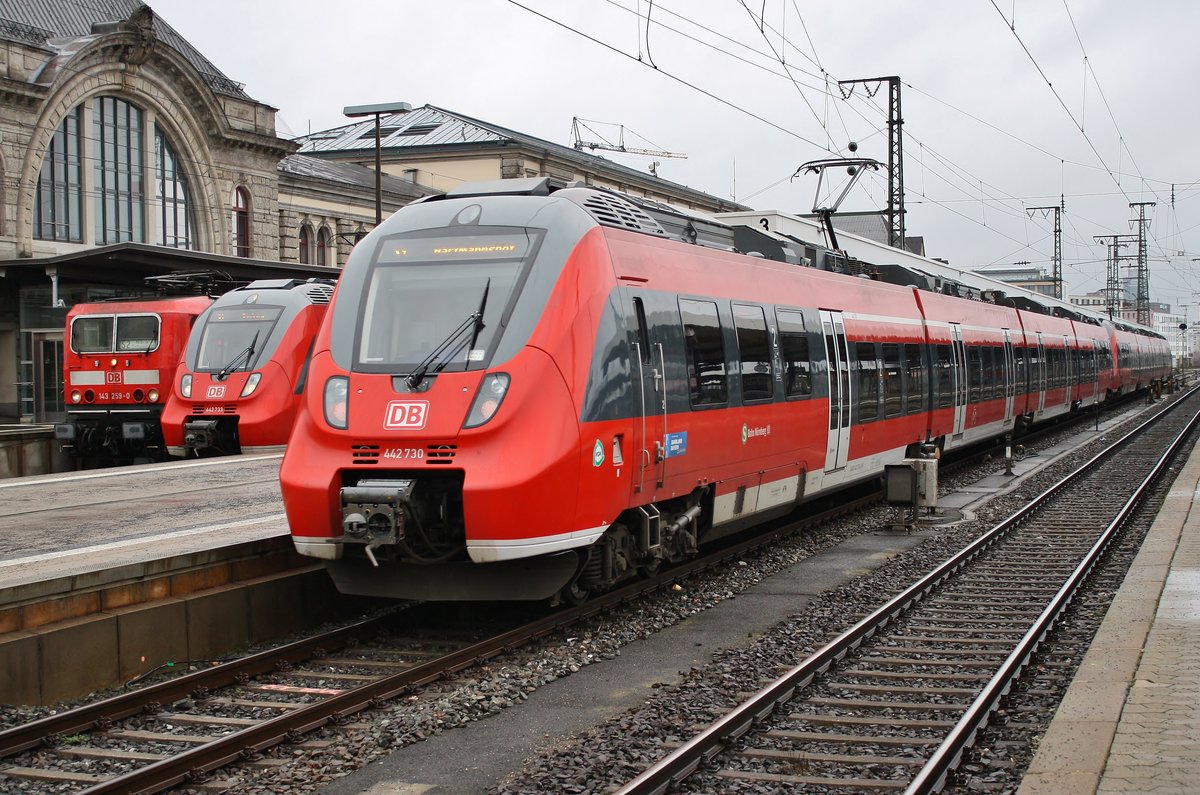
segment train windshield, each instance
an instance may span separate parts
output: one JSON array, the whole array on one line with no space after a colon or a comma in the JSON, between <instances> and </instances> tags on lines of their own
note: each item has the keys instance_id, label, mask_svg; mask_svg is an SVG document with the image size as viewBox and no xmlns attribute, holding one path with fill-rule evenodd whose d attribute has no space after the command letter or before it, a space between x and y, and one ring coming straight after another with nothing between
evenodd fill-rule
<instances>
[{"instance_id":1,"label":"train windshield","mask_svg":"<svg viewBox=\"0 0 1200 795\"><path fill-rule=\"evenodd\" d=\"M131 315L89 315L76 317L71 324L71 346L73 351L83 354L120 352L125 353L149 352L157 348L159 339L160 318L152 313Z\"/></svg>"},{"instance_id":2,"label":"train windshield","mask_svg":"<svg viewBox=\"0 0 1200 795\"><path fill-rule=\"evenodd\" d=\"M466 232L449 236L441 229L438 236L406 236L385 241L367 280L360 331L357 341L356 362L362 370L406 374L424 366L431 375L444 370L478 369L485 366L487 352L498 337L509 304L540 239L540 230L474 227Z\"/></svg>"},{"instance_id":3,"label":"train windshield","mask_svg":"<svg viewBox=\"0 0 1200 795\"><path fill-rule=\"evenodd\" d=\"M213 308L203 328L195 369L199 371L248 370L254 369L266 348L271 332L283 311L282 307L261 305L226 308Z\"/></svg>"}]
</instances>

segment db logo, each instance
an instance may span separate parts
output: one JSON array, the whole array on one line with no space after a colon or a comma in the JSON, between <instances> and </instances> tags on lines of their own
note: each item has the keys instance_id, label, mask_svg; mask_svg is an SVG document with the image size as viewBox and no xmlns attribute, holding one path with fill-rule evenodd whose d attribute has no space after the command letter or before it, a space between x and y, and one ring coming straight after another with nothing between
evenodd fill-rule
<instances>
[{"instance_id":1,"label":"db logo","mask_svg":"<svg viewBox=\"0 0 1200 795\"><path fill-rule=\"evenodd\" d=\"M206 397L210 399L218 399L223 397L225 393L225 385L210 385L207 389Z\"/></svg>"},{"instance_id":2,"label":"db logo","mask_svg":"<svg viewBox=\"0 0 1200 795\"><path fill-rule=\"evenodd\" d=\"M122 371L105 372L105 384L123 384Z\"/></svg>"},{"instance_id":3,"label":"db logo","mask_svg":"<svg viewBox=\"0 0 1200 795\"><path fill-rule=\"evenodd\" d=\"M428 401L393 401L388 404L384 422L385 429L420 429L425 427L427 417Z\"/></svg>"}]
</instances>

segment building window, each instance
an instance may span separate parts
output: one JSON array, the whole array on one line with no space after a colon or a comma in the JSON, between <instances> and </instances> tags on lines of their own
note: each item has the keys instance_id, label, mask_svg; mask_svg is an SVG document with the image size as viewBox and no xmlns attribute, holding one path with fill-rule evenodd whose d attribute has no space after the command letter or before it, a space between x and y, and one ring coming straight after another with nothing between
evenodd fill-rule
<instances>
[{"instance_id":1,"label":"building window","mask_svg":"<svg viewBox=\"0 0 1200 795\"><path fill-rule=\"evenodd\" d=\"M187 249L191 247L190 221L187 179L179 165L178 158L164 135L156 129L155 136L156 163L155 198L159 205L156 221L157 242L164 246Z\"/></svg>"},{"instance_id":2,"label":"building window","mask_svg":"<svg viewBox=\"0 0 1200 795\"><path fill-rule=\"evenodd\" d=\"M329 260L331 249L331 237L328 228L322 228L318 231L316 245L316 265L321 266L328 266L331 264Z\"/></svg>"},{"instance_id":3,"label":"building window","mask_svg":"<svg viewBox=\"0 0 1200 795\"><path fill-rule=\"evenodd\" d=\"M302 224L300 228L299 237L299 262L302 264L311 264L312 260L312 228L307 224Z\"/></svg>"},{"instance_id":4,"label":"building window","mask_svg":"<svg viewBox=\"0 0 1200 795\"><path fill-rule=\"evenodd\" d=\"M246 257L251 256L250 233L250 201L248 192L243 187L235 189L233 200L231 226L233 234L233 247L235 256Z\"/></svg>"},{"instance_id":5,"label":"building window","mask_svg":"<svg viewBox=\"0 0 1200 795\"><path fill-rule=\"evenodd\" d=\"M147 121L142 109L116 97L96 97L89 106L78 105L64 117L45 154L35 195L33 236L37 239L85 243L83 229L86 222L94 231L94 242L100 245L127 242L151 242L177 248L191 248L192 241L188 182L178 155L163 132L153 125L153 152L146 152ZM82 179L84 161L92 164L93 183L88 201L84 203ZM145 175L153 174L153 195L146 195ZM147 233L147 223L154 225L152 233ZM92 135L82 133L87 125Z\"/></svg>"},{"instance_id":6,"label":"building window","mask_svg":"<svg viewBox=\"0 0 1200 795\"><path fill-rule=\"evenodd\" d=\"M144 194L143 189L144 169L142 140L143 114L140 109L126 101L113 97L97 97L93 103L93 135L96 151L93 159L94 185L97 195L95 222L96 243L101 245L133 241L144 242Z\"/></svg>"},{"instance_id":7,"label":"building window","mask_svg":"<svg viewBox=\"0 0 1200 795\"><path fill-rule=\"evenodd\" d=\"M82 242L81 211L81 163L80 108L76 107L68 113L52 138L42 165L35 196L34 221L34 235L37 239Z\"/></svg>"}]
</instances>

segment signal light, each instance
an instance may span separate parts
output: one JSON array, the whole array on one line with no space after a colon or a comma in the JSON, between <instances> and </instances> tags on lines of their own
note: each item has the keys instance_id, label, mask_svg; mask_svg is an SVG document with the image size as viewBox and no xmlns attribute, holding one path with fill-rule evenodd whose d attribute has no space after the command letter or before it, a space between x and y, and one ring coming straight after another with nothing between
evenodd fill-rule
<instances>
[{"instance_id":1,"label":"signal light","mask_svg":"<svg viewBox=\"0 0 1200 795\"><path fill-rule=\"evenodd\" d=\"M157 389L152 388L148 391L147 395L149 402L153 403L157 403L159 399L159 393Z\"/></svg>"},{"instance_id":2,"label":"signal light","mask_svg":"<svg viewBox=\"0 0 1200 795\"><path fill-rule=\"evenodd\" d=\"M81 402L82 398L82 393L77 389L71 391L70 396L71 402L77 404Z\"/></svg>"}]
</instances>

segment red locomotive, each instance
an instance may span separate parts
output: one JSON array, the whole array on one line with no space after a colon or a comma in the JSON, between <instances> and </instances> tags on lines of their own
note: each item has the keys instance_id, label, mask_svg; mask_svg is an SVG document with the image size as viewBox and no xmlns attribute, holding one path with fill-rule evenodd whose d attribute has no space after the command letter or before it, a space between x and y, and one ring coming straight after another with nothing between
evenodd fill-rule
<instances>
[{"instance_id":1,"label":"red locomotive","mask_svg":"<svg viewBox=\"0 0 1200 795\"><path fill-rule=\"evenodd\" d=\"M333 294L334 281L325 279L277 279L256 281L222 295L198 320L190 335L162 416L162 432L168 450L173 456L277 452L285 447L304 389L313 341Z\"/></svg>"},{"instance_id":2,"label":"red locomotive","mask_svg":"<svg viewBox=\"0 0 1200 795\"><path fill-rule=\"evenodd\" d=\"M728 225L634 198L577 186L551 192L543 179L465 186L401 209L356 247L315 344L307 391L281 467L282 493L296 549L325 561L339 589L351 593L442 599L583 597L735 530L789 510L814 495L877 476L927 442L945 449L1007 433L1165 378L1169 358L1162 336L992 282L948 282L931 261L877 246L875 265L777 233L754 231L768 253L754 253Z\"/></svg>"},{"instance_id":3,"label":"red locomotive","mask_svg":"<svg viewBox=\"0 0 1200 795\"><path fill-rule=\"evenodd\" d=\"M203 295L172 298L140 299L77 304L68 312L64 350L64 398L67 409L67 421L55 425L55 437L66 451L84 465L96 463L128 463L138 459L161 460L165 455L158 421L173 373L192 323L214 300Z\"/></svg>"}]
</instances>

